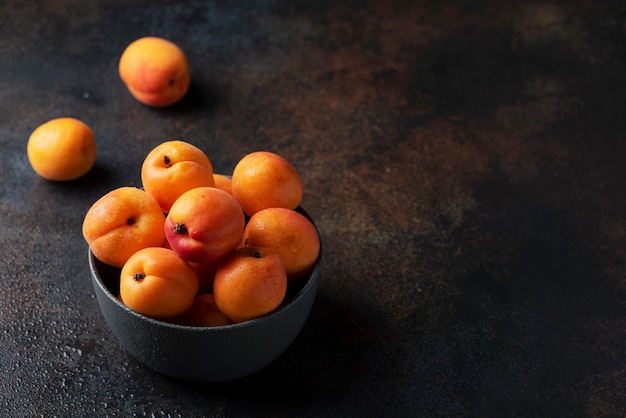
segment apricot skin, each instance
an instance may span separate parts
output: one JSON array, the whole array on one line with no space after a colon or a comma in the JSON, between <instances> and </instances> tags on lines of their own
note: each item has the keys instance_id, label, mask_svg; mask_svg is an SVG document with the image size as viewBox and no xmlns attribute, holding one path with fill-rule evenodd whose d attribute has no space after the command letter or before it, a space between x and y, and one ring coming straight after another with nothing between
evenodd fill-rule
<instances>
[{"instance_id":1,"label":"apricot skin","mask_svg":"<svg viewBox=\"0 0 626 418\"><path fill-rule=\"evenodd\" d=\"M207 263L217 260L236 248L241 241L245 224L245 217L240 205L235 198L223 190L212 187L199 187L186 192L177 199L172 206L167 216L164 227L165 235L171 248L182 258L190 262Z\"/></svg>"},{"instance_id":2,"label":"apricot skin","mask_svg":"<svg viewBox=\"0 0 626 418\"><path fill-rule=\"evenodd\" d=\"M300 203L303 195L303 187L301 179L296 169L283 157L271 152L263 151L257 151L245 155L237 164L234 169L232 179L232 193L242 206L246 214L250 216L262 209L274 207L282 207L294 210Z\"/></svg>"},{"instance_id":3,"label":"apricot skin","mask_svg":"<svg viewBox=\"0 0 626 418\"><path fill-rule=\"evenodd\" d=\"M155 199L145 191L134 187L121 187L106 194L91 205L84 218L82 228L83 236L89 245L95 257L105 263L118 267L123 266L133 253L146 247L159 246L163 245L165 238L163 228L165 217Z\"/></svg>"},{"instance_id":4,"label":"apricot skin","mask_svg":"<svg viewBox=\"0 0 626 418\"><path fill-rule=\"evenodd\" d=\"M215 185L212 165L209 159L203 151L190 143L178 140L164 141L152 149L145 158L141 168L141 178L144 189L155 197L166 214L176 199L185 192L194 188Z\"/></svg>"},{"instance_id":5,"label":"apricot skin","mask_svg":"<svg viewBox=\"0 0 626 418\"><path fill-rule=\"evenodd\" d=\"M296 211L284 208L268 208L255 213L249 220L245 228L242 243L247 246L258 247L268 247L278 254L285 267L289 280L298 280L311 272L319 255L320 247L320 240L315 226L304 216Z\"/></svg>"},{"instance_id":6,"label":"apricot skin","mask_svg":"<svg viewBox=\"0 0 626 418\"><path fill-rule=\"evenodd\" d=\"M123 303L134 311L153 318L166 320L185 314L191 307L198 289L198 280L195 270L188 263L176 256L173 251L158 247L148 247L134 253L123 266L120 275L120 297Z\"/></svg>"},{"instance_id":7,"label":"apricot skin","mask_svg":"<svg viewBox=\"0 0 626 418\"><path fill-rule=\"evenodd\" d=\"M216 273L214 284L214 294L215 302L219 310L229 318L237 323L256 318L271 312L281 304L286 294L287 286L286 272L278 255L271 250L266 248L245 247L237 249L221 260Z\"/></svg>"},{"instance_id":8,"label":"apricot skin","mask_svg":"<svg viewBox=\"0 0 626 418\"><path fill-rule=\"evenodd\" d=\"M217 307L214 300L214 295L210 293L197 294L191 309L181 318L181 323L188 326L207 327L225 326L233 324L233 321L223 314Z\"/></svg>"},{"instance_id":9,"label":"apricot skin","mask_svg":"<svg viewBox=\"0 0 626 418\"><path fill-rule=\"evenodd\" d=\"M157 37L143 37L129 44L120 57L118 68L120 77L134 98L145 105L155 107L164 107L169 106L181 100L188 91L190 84L190 73L187 59L183 51L175 44L165 39Z\"/></svg>"},{"instance_id":10,"label":"apricot skin","mask_svg":"<svg viewBox=\"0 0 626 418\"><path fill-rule=\"evenodd\" d=\"M96 159L96 146L93 132L90 127L78 119L67 117L63 117L50 120L36 128L30 136L27 145L27 156L30 163L35 172L47 180L60 181L69 181L81 177L91 169Z\"/></svg>"},{"instance_id":11,"label":"apricot skin","mask_svg":"<svg viewBox=\"0 0 626 418\"><path fill-rule=\"evenodd\" d=\"M216 187L223 190L232 195L232 179L224 175L214 173L213 176L214 177L215 187Z\"/></svg>"}]
</instances>

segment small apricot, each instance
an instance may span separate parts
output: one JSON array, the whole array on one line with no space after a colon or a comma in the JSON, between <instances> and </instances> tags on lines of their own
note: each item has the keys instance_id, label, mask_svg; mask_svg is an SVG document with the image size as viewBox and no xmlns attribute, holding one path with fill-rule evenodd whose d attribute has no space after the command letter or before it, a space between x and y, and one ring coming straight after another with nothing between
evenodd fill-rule
<instances>
[{"instance_id":1,"label":"small apricot","mask_svg":"<svg viewBox=\"0 0 626 418\"><path fill-rule=\"evenodd\" d=\"M215 184L215 187L223 190L232 195L232 179L229 177L225 175L219 174L214 173L213 175Z\"/></svg>"},{"instance_id":2,"label":"small apricot","mask_svg":"<svg viewBox=\"0 0 626 418\"><path fill-rule=\"evenodd\" d=\"M213 187L197 187L182 194L171 207L164 224L165 235L171 248L181 257L187 261L201 263L209 263L220 259L238 246L241 241L245 224L245 217L241 207L235 198L223 190Z\"/></svg>"},{"instance_id":3,"label":"small apricot","mask_svg":"<svg viewBox=\"0 0 626 418\"><path fill-rule=\"evenodd\" d=\"M242 241L246 246L270 248L278 254L285 267L289 280L302 278L312 271L320 251L320 241L318 233L313 223L308 220L305 216L293 210L282 208L268 208L255 213L249 220L245 228Z\"/></svg>"},{"instance_id":4,"label":"small apricot","mask_svg":"<svg viewBox=\"0 0 626 418\"><path fill-rule=\"evenodd\" d=\"M211 293L213 288L213 283L215 274L217 267L217 261L205 262L201 263L195 262L190 262L190 265L195 269L198 276L199 282L199 286L198 293Z\"/></svg>"},{"instance_id":5,"label":"small apricot","mask_svg":"<svg viewBox=\"0 0 626 418\"><path fill-rule=\"evenodd\" d=\"M190 310L183 316L179 322L183 325L202 327L210 327L230 325L234 322L221 312L220 312L215 302L213 293L204 293L196 296Z\"/></svg>"},{"instance_id":6,"label":"small apricot","mask_svg":"<svg viewBox=\"0 0 626 418\"><path fill-rule=\"evenodd\" d=\"M285 269L278 255L269 248L242 247L232 252L220 261L215 277L213 292L216 304L219 310L232 320L237 323L256 318L271 312L281 304L286 294L287 286L287 279Z\"/></svg>"},{"instance_id":7,"label":"small apricot","mask_svg":"<svg viewBox=\"0 0 626 418\"><path fill-rule=\"evenodd\" d=\"M63 117L50 120L36 128L29 137L27 145L27 155L30 163L35 172L45 179L59 181L74 180L86 174L94 165L96 158L96 147L93 130L80 120L69 117Z\"/></svg>"},{"instance_id":8,"label":"small apricot","mask_svg":"<svg viewBox=\"0 0 626 418\"><path fill-rule=\"evenodd\" d=\"M149 247L138 251L131 256L122 268L120 276L120 298L125 305L136 312L152 318L168 320L184 314L192 307L198 288L198 279L195 271L191 265L179 257L171 250L160 247Z\"/></svg>"},{"instance_id":9,"label":"small apricot","mask_svg":"<svg viewBox=\"0 0 626 418\"><path fill-rule=\"evenodd\" d=\"M282 207L294 210L300 203L303 195L303 186L297 170L284 158L274 153L263 151L257 151L246 155L236 164L232 178L232 193L239 202L247 215L251 216L259 210L272 207Z\"/></svg>"},{"instance_id":10,"label":"small apricot","mask_svg":"<svg viewBox=\"0 0 626 418\"><path fill-rule=\"evenodd\" d=\"M144 159L141 169L141 179L144 190L153 195L159 203L163 211L167 213L176 199L185 192L197 187L214 186L213 167L207 155L199 148L187 142L179 140L170 140L162 143L153 148Z\"/></svg>"},{"instance_id":11,"label":"small apricot","mask_svg":"<svg viewBox=\"0 0 626 418\"><path fill-rule=\"evenodd\" d=\"M128 45L121 55L118 66L119 75L133 97L140 102L148 106L163 107L171 105L182 99L189 89L190 83L190 74L188 62L185 54L177 45L170 41L159 37L148 36L137 39Z\"/></svg>"},{"instance_id":12,"label":"small apricot","mask_svg":"<svg viewBox=\"0 0 626 418\"><path fill-rule=\"evenodd\" d=\"M89 245L95 257L103 262L120 268L136 251L147 247L162 246L165 240L164 227L165 217L158 203L152 195L138 188L132 187L120 187L109 192L92 204L84 218L82 228L84 238Z\"/></svg>"}]
</instances>

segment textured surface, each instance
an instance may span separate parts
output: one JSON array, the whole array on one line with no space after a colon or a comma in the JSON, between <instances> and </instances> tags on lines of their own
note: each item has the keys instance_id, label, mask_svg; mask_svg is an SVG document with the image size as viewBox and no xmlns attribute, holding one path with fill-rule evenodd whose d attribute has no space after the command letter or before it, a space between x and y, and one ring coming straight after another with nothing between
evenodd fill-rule
<instances>
[{"instance_id":1,"label":"textured surface","mask_svg":"<svg viewBox=\"0 0 626 418\"><path fill-rule=\"evenodd\" d=\"M3 0L0 30L0 242L0 411L9 416L269 416L403 416L626 416L626 195L624 188L626 148L626 6L623 1L333 1L180 2L67 0L33 2ZM98 310L80 229L84 213L94 200L113 187L139 184L139 167L148 150L164 140L179 138L204 148L218 172L229 172L244 153L264 148L284 155L300 170L305 184L304 208L314 217L323 236L326 255L319 292L309 320L296 341L276 362L254 376L228 384L200 385L174 381L147 370L121 349ZM131 40L149 34L170 38L187 52L192 71L192 89L184 101L171 109L153 110L134 102L117 77L117 57ZM67 115L82 119L94 129L99 152L95 169L82 180L57 185L38 178L28 165L25 149L29 133L46 120Z\"/></svg>"}]
</instances>

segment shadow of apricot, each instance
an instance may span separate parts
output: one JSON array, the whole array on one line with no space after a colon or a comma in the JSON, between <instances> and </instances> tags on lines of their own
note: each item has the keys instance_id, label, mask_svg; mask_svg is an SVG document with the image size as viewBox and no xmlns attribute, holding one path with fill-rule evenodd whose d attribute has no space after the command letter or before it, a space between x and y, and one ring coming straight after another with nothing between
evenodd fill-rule
<instances>
[{"instance_id":1,"label":"shadow of apricot","mask_svg":"<svg viewBox=\"0 0 626 418\"><path fill-rule=\"evenodd\" d=\"M96 162L89 172L77 179L68 181L54 181L42 180L38 189L42 193L42 187L57 194L57 196L63 196L67 197L76 196L83 198L94 193L102 195L102 191L111 189L117 186L128 176L124 173Z\"/></svg>"},{"instance_id":2,"label":"shadow of apricot","mask_svg":"<svg viewBox=\"0 0 626 418\"><path fill-rule=\"evenodd\" d=\"M301 332L289 348L278 358L265 368L251 375L234 381L202 384L184 383L190 391L209 392L240 403L261 404L283 401L291 397L300 397L305 389L307 397L330 396L345 396L346 387L354 386L354 382L359 381L366 371L367 364L371 362L372 351L380 342L382 331L376 325L366 320L347 307L318 297L308 320Z\"/></svg>"},{"instance_id":3,"label":"shadow of apricot","mask_svg":"<svg viewBox=\"0 0 626 418\"><path fill-rule=\"evenodd\" d=\"M159 108L152 108L155 112L164 113L171 115L177 115L200 111L204 112L211 111L225 103L226 97L215 84L204 80L192 80L188 91L182 99L176 103L170 106Z\"/></svg>"}]
</instances>

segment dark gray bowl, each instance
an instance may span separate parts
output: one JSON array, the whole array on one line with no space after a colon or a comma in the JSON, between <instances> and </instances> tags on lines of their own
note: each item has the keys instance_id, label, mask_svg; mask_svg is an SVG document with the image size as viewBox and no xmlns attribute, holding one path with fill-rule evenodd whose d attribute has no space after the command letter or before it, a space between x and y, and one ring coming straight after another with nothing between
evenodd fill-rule
<instances>
[{"instance_id":1,"label":"dark gray bowl","mask_svg":"<svg viewBox=\"0 0 626 418\"><path fill-rule=\"evenodd\" d=\"M282 354L298 335L309 315L318 289L322 253L321 248L318 260L310 276L297 281L289 282L287 294L282 305L272 313L259 318L233 325L211 328L183 326L152 319L132 311L120 302L116 296L119 292L119 269L102 263L89 250L89 261L95 293L105 320L124 349L141 362L157 372L178 379L207 382L229 381L249 375L265 367ZM314 222L302 208L296 209Z\"/></svg>"}]
</instances>

